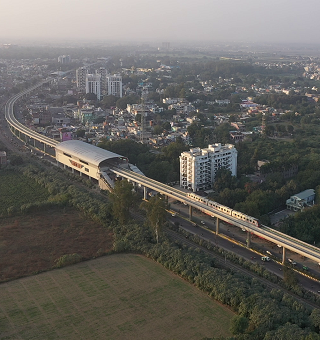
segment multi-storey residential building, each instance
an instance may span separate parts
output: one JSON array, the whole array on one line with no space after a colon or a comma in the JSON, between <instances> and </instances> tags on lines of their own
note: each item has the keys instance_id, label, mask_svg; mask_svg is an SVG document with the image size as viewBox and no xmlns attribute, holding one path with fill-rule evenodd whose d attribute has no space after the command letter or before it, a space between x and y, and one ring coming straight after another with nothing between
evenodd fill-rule
<instances>
[{"instance_id":1,"label":"multi-storey residential building","mask_svg":"<svg viewBox=\"0 0 320 340\"><path fill-rule=\"evenodd\" d=\"M67 64L71 62L71 58L70 55L60 55L58 58L58 63L65 64Z\"/></svg>"},{"instance_id":2,"label":"multi-storey residential building","mask_svg":"<svg viewBox=\"0 0 320 340\"><path fill-rule=\"evenodd\" d=\"M76 70L76 82L77 86L80 90L84 91L86 87L86 76L88 73L88 71L86 67L81 67Z\"/></svg>"},{"instance_id":3,"label":"multi-storey residential building","mask_svg":"<svg viewBox=\"0 0 320 340\"><path fill-rule=\"evenodd\" d=\"M99 74L87 74L86 77L86 93L93 93L97 96L97 100L100 100L101 98L101 87L100 89L101 83L101 75Z\"/></svg>"},{"instance_id":4,"label":"multi-storey residential building","mask_svg":"<svg viewBox=\"0 0 320 340\"><path fill-rule=\"evenodd\" d=\"M101 67L95 72L98 74L100 74L101 78L101 93L104 94L106 93L107 87L107 72L106 68Z\"/></svg>"},{"instance_id":5,"label":"multi-storey residential building","mask_svg":"<svg viewBox=\"0 0 320 340\"><path fill-rule=\"evenodd\" d=\"M186 189L191 190L194 192L210 189L215 179L216 172L221 168L225 168L231 171L232 175L236 177L237 171L237 151L234 145L229 144L221 145L221 143L215 143L217 144L210 145L204 149L196 148L190 149L190 151L181 153L180 160L180 186Z\"/></svg>"},{"instance_id":6,"label":"multi-storey residential building","mask_svg":"<svg viewBox=\"0 0 320 340\"><path fill-rule=\"evenodd\" d=\"M106 86L107 84L107 94L109 95L113 95L117 97L122 97L122 76L120 75L116 75L107 75L106 79L107 81Z\"/></svg>"}]
</instances>

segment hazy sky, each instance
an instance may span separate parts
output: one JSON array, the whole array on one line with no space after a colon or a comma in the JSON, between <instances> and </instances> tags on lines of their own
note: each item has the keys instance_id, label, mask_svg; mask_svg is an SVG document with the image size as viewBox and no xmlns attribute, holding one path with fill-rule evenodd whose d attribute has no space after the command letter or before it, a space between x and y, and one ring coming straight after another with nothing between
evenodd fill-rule
<instances>
[{"instance_id":1,"label":"hazy sky","mask_svg":"<svg viewBox=\"0 0 320 340\"><path fill-rule=\"evenodd\" d=\"M320 0L164 0L158 1L148 0L18 0L0 0L0 39L9 42L15 39L47 39L64 40L71 39L87 41L91 39L97 40L142 41L146 42L159 41L174 41L179 40L190 41L265 42L276 42L319 43L320 22L319 18L320 8Z\"/></svg>"}]
</instances>

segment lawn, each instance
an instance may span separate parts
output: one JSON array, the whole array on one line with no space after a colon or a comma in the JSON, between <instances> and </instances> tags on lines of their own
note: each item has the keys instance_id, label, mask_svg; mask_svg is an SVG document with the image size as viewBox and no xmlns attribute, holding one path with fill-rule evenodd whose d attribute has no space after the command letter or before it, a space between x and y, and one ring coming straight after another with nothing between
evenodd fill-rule
<instances>
[{"instance_id":1,"label":"lawn","mask_svg":"<svg viewBox=\"0 0 320 340\"><path fill-rule=\"evenodd\" d=\"M117 254L103 257L45 273L1 284L0 297L0 339L15 339L110 339L114 340L133 339L201 339L205 337L231 336L228 330L233 313L225 307L215 302L199 290L156 263L142 256L127 254Z\"/></svg>"},{"instance_id":2,"label":"lawn","mask_svg":"<svg viewBox=\"0 0 320 340\"><path fill-rule=\"evenodd\" d=\"M34 181L34 180L27 177L18 172L6 170L1 170L0 173L0 216L7 213L7 209L10 207L15 207L16 209L20 209L21 205L29 203L46 201L49 196L48 191L42 186Z\"/></svg>"}]
</instances>

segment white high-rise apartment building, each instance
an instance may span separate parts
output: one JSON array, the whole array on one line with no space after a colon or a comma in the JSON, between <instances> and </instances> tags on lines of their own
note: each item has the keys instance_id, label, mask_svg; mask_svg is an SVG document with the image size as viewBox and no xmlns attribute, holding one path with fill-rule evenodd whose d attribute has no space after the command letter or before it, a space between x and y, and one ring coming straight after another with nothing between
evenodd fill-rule
<instances>
[{"instance_id":1,"label":"white high-rise apartment building","mask_svg":"<svg viewBox=\"0 0 320 340\"><path fill-rule=\"evenodd\" d=\"M107 95L113 95L117 97L122 97L122 76L120 75L116 75L107 75L106 80L107 78L107 84L106 82L107 88Z\"/></svg>"},{"instance_id":2,"label":"white high-rise apartment building","mask_svg":"<svg viewBox=\"0 0 320 340\"><path fill-rule=\"evenodd\" d=\"M81 67L76 70L76 83L78 88L83 91L86 89L86 77L88 73L88 71L86 67Z\"/></svg>"},{"instance_id":3,"label":"white high-rise apartment building","mask_svg":"<svg viewBox=\"0 0 320 340\"><path fill-rule=\"evenodd\" d=\"M106 68L100 67L97 71L96 69L96 73L101 75L101 93L104 94L106 93L107 87L107 72Z\"/></svg>"},{"instance_id":4,"label":"white high-rise apartment building","mask_svg":"<svg viewBox=\"0 0 320 340\"><path fill-rule=\"evenodd\" d=\"M58 56L58 63L65 64L67 64L71 62L71 59L70 55L60 55L62 56Z\"/></svg>"},{"instance_id":5,"label":"white high-rise apartment building","mask_svg":"<svg viewBox=\"0 0 320 340\"><path fill-rule=\"evenodd\" d=\"M101 87L100 89L101 83L101 75L99 74L87 74L86 77L86 93L93 93L97 96L97 100L100 100L101 98Z\"/></svg>"},{"instance_id":6,"label":"white high-rise apartment building","mask_svg":"<svg viewBox=\"0 0 320 340\"><path fill-rule=\"evenodd\" d=\"M192 190L194 192L210 189L214 181L217 170L224 168L230 170L233 176L237 176L237 151L233 144L229 144L221 145L221 143L215 143L217 144L210 145L204 149L196 148L190 149L190 151L181 153L180 158L180 186L186 189Z\"/></svg>"}]
</instances>

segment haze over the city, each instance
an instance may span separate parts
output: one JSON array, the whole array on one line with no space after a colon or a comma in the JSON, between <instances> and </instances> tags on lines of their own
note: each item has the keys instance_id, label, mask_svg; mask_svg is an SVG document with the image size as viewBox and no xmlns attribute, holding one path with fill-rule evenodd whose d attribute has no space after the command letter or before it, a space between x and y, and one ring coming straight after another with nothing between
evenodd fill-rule
<instances>
[{"instance_id":1,"label":"haze over the city","mask_svg":"<svg viewBox=\"0 0 320 340\"><path fill-rule=\"evenodd\" d=\"M0 22L0 36L1 42L13 42L26 40L57 41L73 40L78 42L94 40L126 42L133 41L151 42L156 41L190 41L284 43L296 43L319 44L317 33L320 29L320 22L317 17L320 10L320 2L316 0L309 0L305 2L298 0L245 0L241 1L235 0L163 0L159 2L147 0L124 0L120 1L100 0L85 1L69 0L32 0L26 1L12 0L1 3Z\"/></svg>"}]
</instances>

